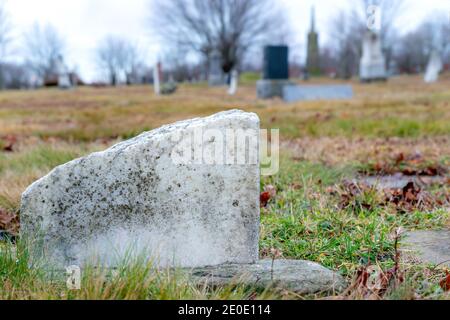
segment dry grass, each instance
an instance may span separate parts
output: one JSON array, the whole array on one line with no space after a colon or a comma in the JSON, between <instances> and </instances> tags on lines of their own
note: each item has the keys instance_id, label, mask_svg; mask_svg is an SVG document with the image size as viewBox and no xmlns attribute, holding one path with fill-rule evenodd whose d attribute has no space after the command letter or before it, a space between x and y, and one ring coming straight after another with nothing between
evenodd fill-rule
<instances>
[{"instance_id":1,"label":"dry grass","mask_svg":"<svg viewBox=\"0 0 450 320\"><path fill-rule=\"evenodd\" d=\"M283 147L289 150L293 157L299 161L306 161L317 162L332 166L337 166L352 163L366 163L369 161L375 163L381 163L393 158L397 157L402 154L405 156L412 155L420 156L430 162L439 163L448 166L450 163L450 135L442 136L427 136L419 138L403 138L395 137L377 138L365 137L353 138L324 136L326 137L306 137L289 140L283 142Z\"/></svg>"},{"instance_id":2,"label":"dry grass","mask_svg":"<svg viewBox=\"0 0 450 320\"><path fill-rule=\"evenodd\" d=\"M241 87L237 95L233 97L228 96L223 88L207 89L203 86L182 86L174 96L154 96L150 87L90 88L81 88L72 91L42 90L27 92L0 92L0 137L10 134L22 137L35 136L43 138L55 137L70 141L90 141L120 137L128 137L166 123L195 116L202 116L226 109L237 108L255 112L260 116L264 127L280 128L283 137L316 136L404 136L441 135L450 133L450 110L448 106L450 98L450 79L448 75L443 81L433 85L425 86L419 77L393 79L388 82L369 86L354 83L355 98L348 101L330 101L302 102L287 104L278 99L264 101L255 99L255 86L249 85Z\"/></svg>"}]
</instances>

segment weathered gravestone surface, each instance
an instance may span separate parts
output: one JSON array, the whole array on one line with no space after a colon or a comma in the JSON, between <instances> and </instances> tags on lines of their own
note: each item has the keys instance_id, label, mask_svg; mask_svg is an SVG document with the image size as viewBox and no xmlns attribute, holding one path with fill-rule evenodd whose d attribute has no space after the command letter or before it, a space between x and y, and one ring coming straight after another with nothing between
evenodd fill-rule
<instances>
[{"instance_id":1,"label":"weathered gravestone surface","mask_svg":"<svg viewBox=\"0 0 450 320\"><path fill-rule=\"evenodd\" d=\"M264 51L263 78L257 82L257 94L258 98L265 99L276 97L282 97L283 93L283 87L291 83L289 81L288 46L265 46Z\"/></svg>"},{"instance_id":2,"label":"weathered gravestone surface","mask_svg":"<svg viewBox=\"0 0 450 320\"><path fill-rule=\"evenodd\" d=\"M258 161L259 118L254 114L235 110L221 113L208 117L179 122L145 133L107 149L70 162L58 167L29 187L22 196L21 213L21 233L24 238L35 241L32 250L35 256L43 255L42 259L57 267L72 265L84 265L91 262L114 267L126 254L134 256L143 254L154 259L155 263L161 266L195 267L228 263L255 263L258 258L259 210L259 165ZM236 137L228 140L225 153L219 142L225 134L234 132ZM206 154L232 156L219 164L220 156L211 160ZM238 142L247 136L247 143Z\"/></svg>"},{"instance_id":3,"label":"weathered gravestone surface","mask_svg":"<svg viewBox=\"0 0 450 320\"><path fill-rule=\"evenodd\" d=\"M304 86L292 85L288 85L283 88L283 101L289 102L315 100L345 99L351 99L353 96L353 90L351 85L310 85Z\"/></svg>"},{"instance_id":4,"label":"weathered gravestone surface","mask_svg":"<svg viewBox=\"0 0 450 320\"><path fill-rule=\"evenodd\" d=\"M360 80L363 82L379 81L383 81L387 79L386 63L385 58L382 52L382 49L380 37L375 33L368 31L365 35L363 41L363 52L360 63Z\"/></svg>"},{"instance_id":5,"label":"weathered gravestone surface","mask_svg":"<svg viewBox=\"0 0 450 320\"><path fill-rule=\"evenodd\" d=\"M427 83L433 83L437 81L439 77L439 73L441 72L443 65L442 61L441 56L438 51L435 50L431 53L429 61L427 65L426 72L424 77L424 81Z\"/></svg>"}]
</instances>

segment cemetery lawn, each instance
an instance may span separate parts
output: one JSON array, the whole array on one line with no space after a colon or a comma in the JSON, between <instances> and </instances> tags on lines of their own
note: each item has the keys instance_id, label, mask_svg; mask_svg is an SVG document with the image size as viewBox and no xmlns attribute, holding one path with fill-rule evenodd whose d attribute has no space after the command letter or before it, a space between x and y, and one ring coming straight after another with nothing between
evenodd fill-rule
<instances>
[{"instance_id":1,"label":"cemetery lawn","mask_svg":"<svg viewBox=\"0 0 450 320\"><path fill-rule=\"evenodd\" d=\"M38 268L29 269L27 255L19 239L15 244L0 240L0 299L279 299L305 299L331 297L337 299L449 299L450 295L440 283L446 276L445 265L427 265L411 254L401 250L402 230L436 230L450 228L450 75L446 74L439 83L425 86L420 77L399 77L384 83L365 85L354 82L355 99L339 101L305 102L286 104L277 99L267 101L257 100L253 80L249 78L234 97L227 96L225 88L208 88L203 84L181 86L175 95L155 97L150 87L83 88L67 91L52 89L0 92L0 230L8 230L7 237L16 235L20 227L20 196L27 186L56 166L94 151L102 150L115 143L167 123L235 108L255 112L261 117L261 128L280 128L281 141L280 169L278 174L260 179L262 190L270 185L275 187L276 193L261 210L260 258L288 258L312 260L340 273L348 279L349 289L344 293L320 293L315 296L301 297L289 292L259 291L241 287L208 288L196 286L179 271L155 271L136 262L130 262L111 275L93 268L83 272L82 289L77 291L66 290L64 278L50 278ZM367 179L376 175L399 175L420 176L421 186L398 191L383 185L369 186ZM369 271L368 264L376 276L396 273L390 284L377 291L376 297L366 290L349 286L358 282L358 275ZM327 78L310 82L331 82Z\"/></svg>"}]
</instances>

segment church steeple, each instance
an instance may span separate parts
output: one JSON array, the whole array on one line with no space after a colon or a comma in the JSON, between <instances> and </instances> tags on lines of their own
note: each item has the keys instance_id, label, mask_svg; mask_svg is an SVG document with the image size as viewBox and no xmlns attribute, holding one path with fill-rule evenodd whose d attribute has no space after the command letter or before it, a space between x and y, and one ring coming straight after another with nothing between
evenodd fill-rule
<instances>
[{"instance_id":1,"label":"church steeple","mask_svg":"<svg viewBox=\"0 0 450 320\"><path fill-rule=\"evenodd\" d=\"M310 30L311 32L315 32L315 6L312 6L311 9L311 30Z\"/></svg>"},{"instance_id":2,"label":"church steeple","mask_svg":"<svg viewBox=\"0 0 450 320\"><path fill-rule=\"evenodd\" d=\"M306 65L308 71L310 75L318 75L320 72L319 56L319 52L318 33L316 32L315 17L315 8L313 5L311 8L311 29L308 34L307 57Z\"/></svg>"}]
</instances>

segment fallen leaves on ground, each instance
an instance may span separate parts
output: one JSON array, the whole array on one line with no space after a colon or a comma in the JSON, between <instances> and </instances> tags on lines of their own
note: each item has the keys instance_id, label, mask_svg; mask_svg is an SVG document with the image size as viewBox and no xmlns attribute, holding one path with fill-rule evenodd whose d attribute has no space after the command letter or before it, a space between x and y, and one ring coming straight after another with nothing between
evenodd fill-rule
<instances>
[{"instance_id":1,"label":"fallen leaves on ground","mask_svg":"<svg viewBox=\"0 0 450 320\"><path fill-rule=\"evenodd\" d=\"M357 271L355 278L342 295L343 298L348 299L380 300L390 291L394 290L400 286L404 281L404 271L401 270L400 265L400 252L398 249L398 243L402 233L401 229L396 229L393 235L394 247L395 252L393 260L394 260L394 266L388 270L384 270L377 265L371 265L361 266Z\"/></svg>"},{"instance_id":2,"label":"fallen leaves on ground","mask_svg":"<svg viewBox=\"0 0 450 320\"><path fill-rule=\"evenodd\" d=\"M365 184L353 182L354 181L343 180L342 184L327 188L326 191L333 195L337 195L339 198L338 208L343 209L350 207L354 209L357 207L361 207L366 209L370 209L373 205L368 200L367 194L376 192L375 189Z\"/></svg>"},{"instance_id":3,"label":"fallen leaves on ground","mask_svg":"<svg viewBox=\"0 0 450 320\"><path fill-rule=\"evenodd\" d=\"M434 161L432 162L428 160L419 152L407 154L400 152L401 153L394 154L381 161L369 164L368 168L361 170L362 173L367 174L387 175L399 173L408 176L434 176L445 175L448 171L448 169L442 165Z\"/></svg>"},{"instance_id":4,"label":"fallen leaves on ground","mask_svg":"<svg viewBox=\"0 0 450 320\"><path fill-rule=\"evenodd\" d=\"M266 185L263 190L263 191L260 195L260 207L266 207L270 199L273 199L276 195L276 188L272 185Z\"/></svg>"},{"instance_id":5,"label":"fallen leaves on ground","mask_svg":"<svg viewBox=\"0 0 450 320\"><path fill-rule=\"evenodd\" d=\"M433 194L424 190L412 181L408 182L403 188L386 188L379 190L374 187L363 183L359 183L351 181L344 181L339 185L327 188L327 192L333 195L337 195L339 199L338 207L342 209L360 207L367 209L371 209L375 206L390 206L396 209L397 212L410 212L416 210L431 210L437 207L450 204L450 195L447 190L441 190Z\"/></svg>"},{"instance_id":6,"label":"fallen leaves on ground","mask_svg":"<svg viewBox=\"0 0 450 320\"><path fill-rule=\"evenodd\" d=\"M2 137L0 143L1 150L5 151L6 152L11 152L15 151L13 149L17 142L17 137L13 135L9 135Z\"/></svg>"},{"instance_id":7,"label":"fallen leaves on ground","mask_svg":"<svg viewBox=\"0 0 450 320\"><path fill-rule=\"evenodd\" d=\"M440 287L445 291L450 291L450 272L446 270L446 274L445 278L440 281Z\"/></svg>"},{"instance_id":8,"label":"fallen leaves on ground","mask_svg":"<svg viewBox=\"0 0 450 320\"><path fill-rule=\"evenodd\" d=\"M18 235L19 227L19 219L18 215L10 213L5 210L1 208L0 209L0 231L5 231L9 234L13 236L17 236Z\"/></svg>"}]
</instances>

